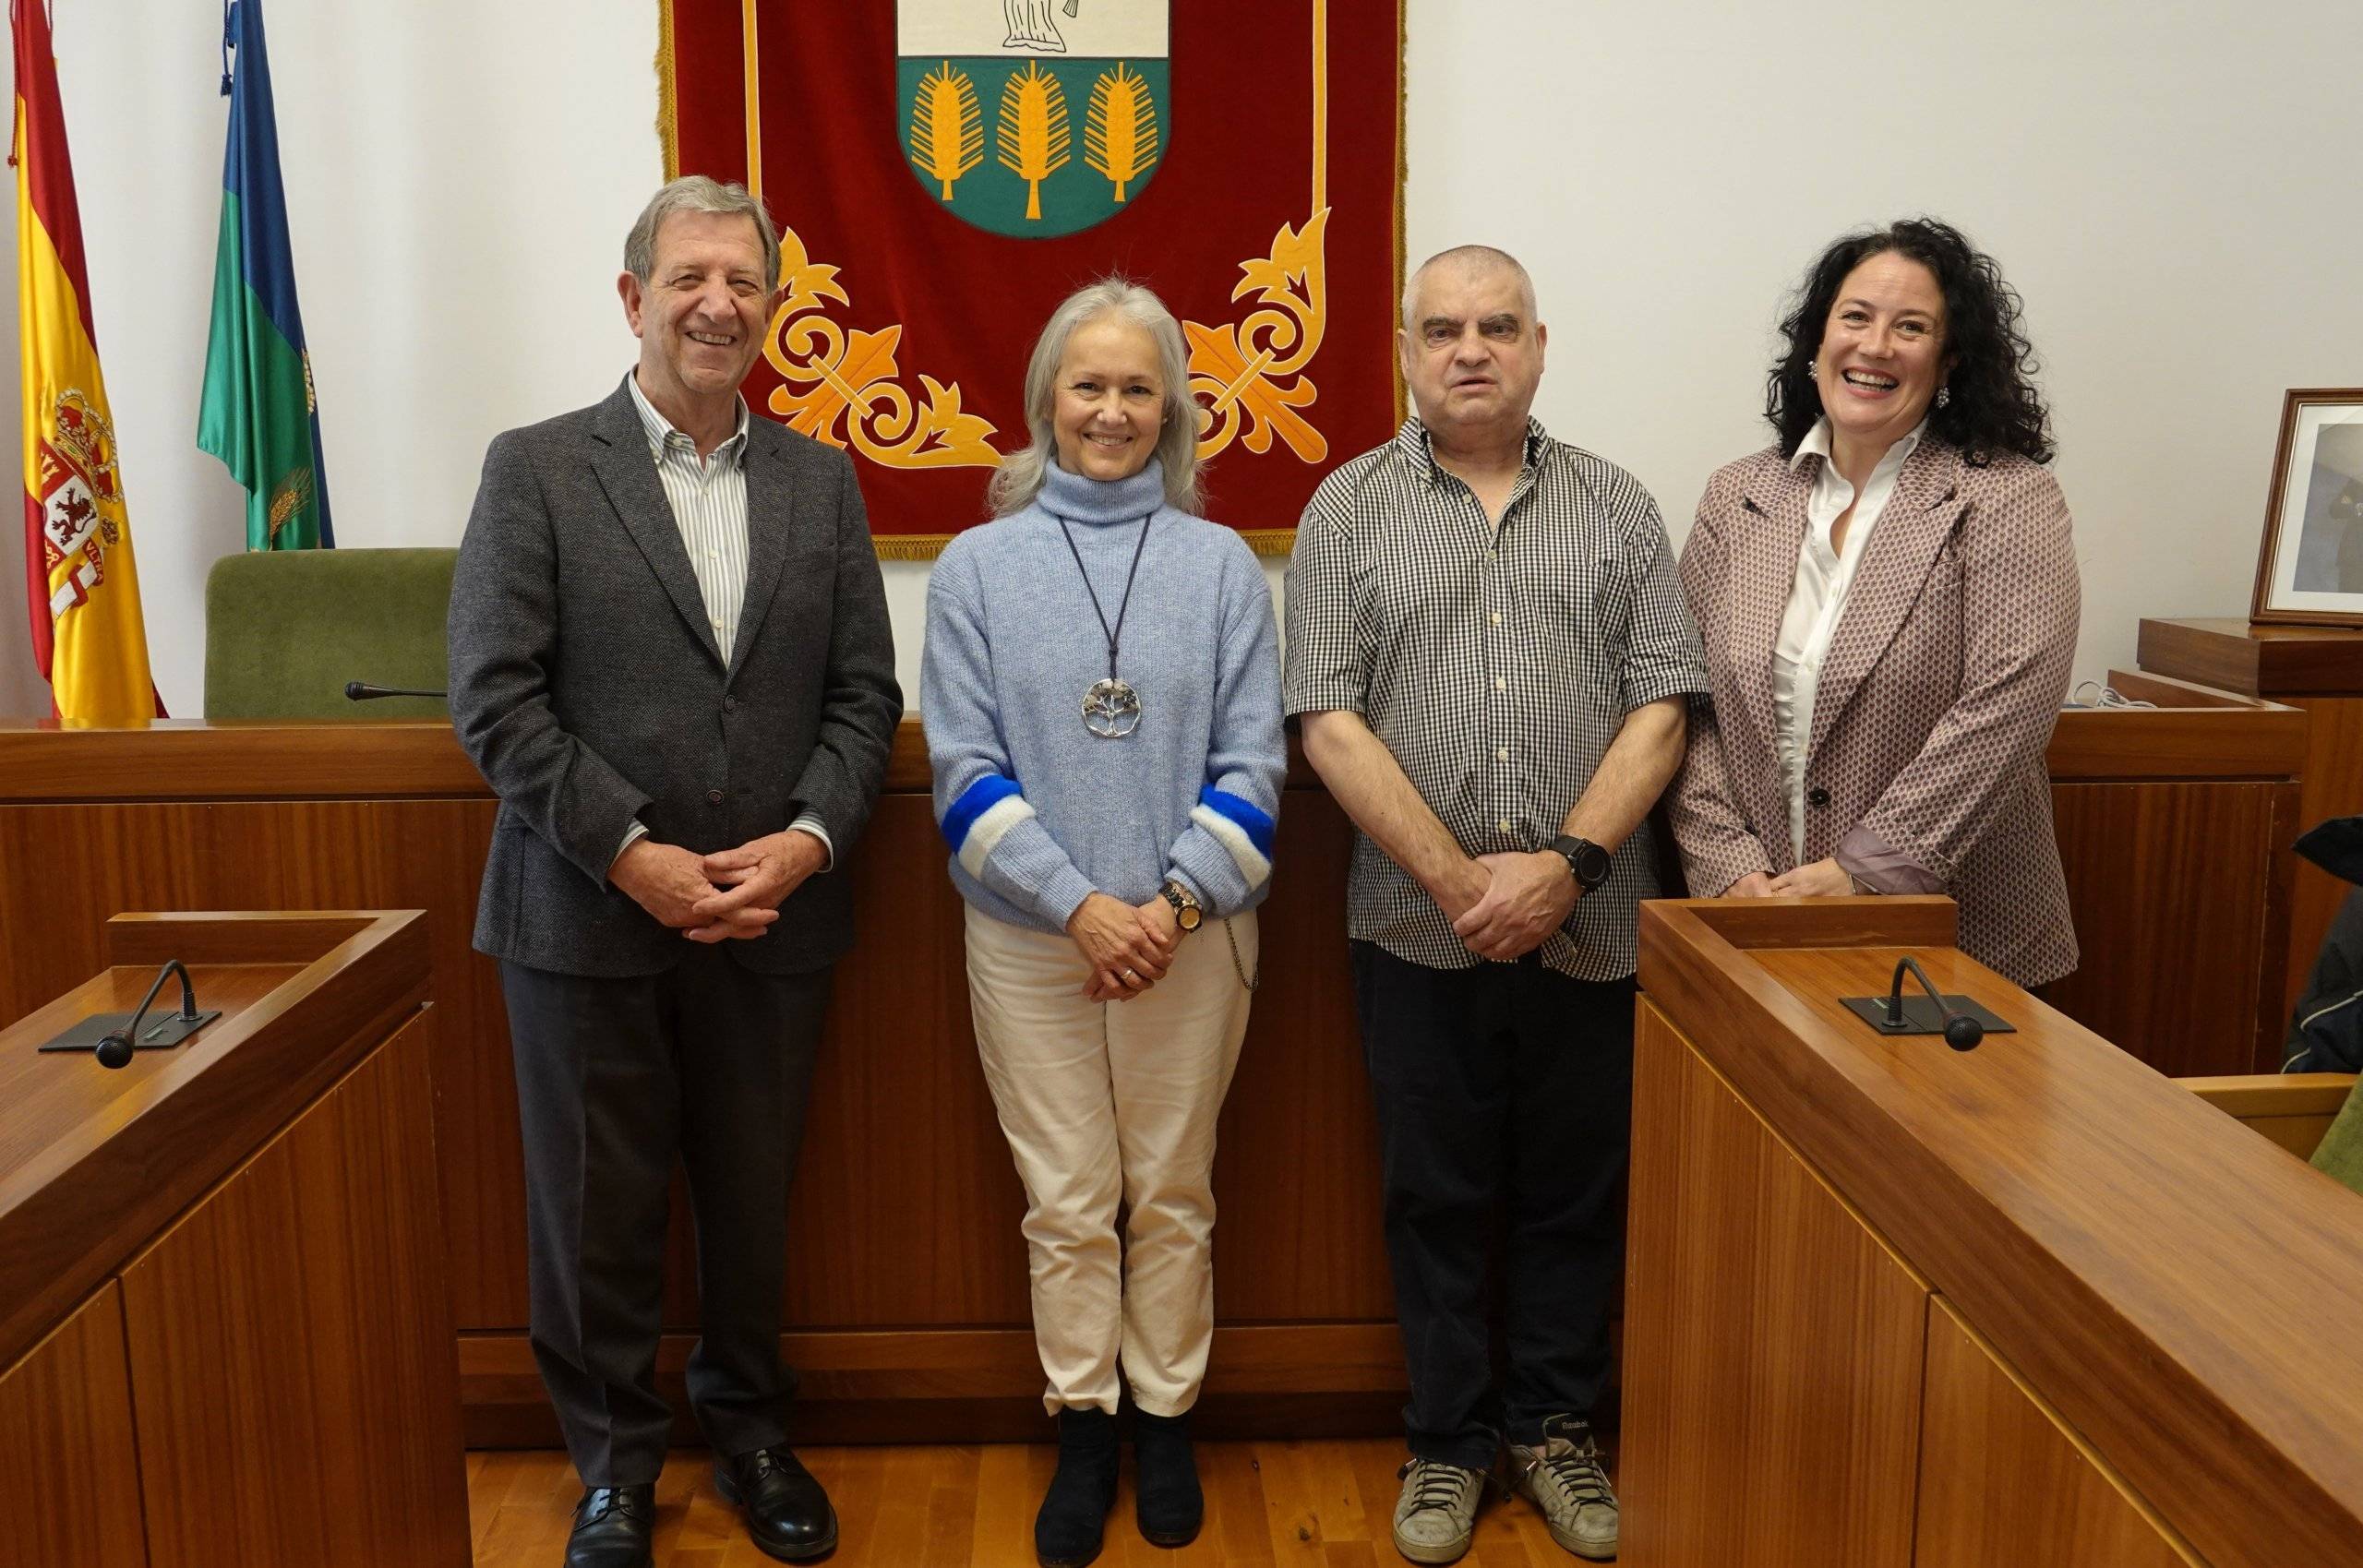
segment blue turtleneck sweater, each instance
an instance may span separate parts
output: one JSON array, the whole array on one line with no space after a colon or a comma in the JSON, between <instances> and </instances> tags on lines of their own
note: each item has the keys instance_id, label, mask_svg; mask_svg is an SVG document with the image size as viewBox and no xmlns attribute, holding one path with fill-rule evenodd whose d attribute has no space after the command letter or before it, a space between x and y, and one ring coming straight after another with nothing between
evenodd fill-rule
<instances>
[{"instance_id":1,"label":"blue turtleneck sweater","mask_svg":"<svg viewBox=\"0 0 2363 1568\"><path fill-rule=\"evenodd\" d=\"M1021 927L1055 933L1093 890L1137 905L1177 879L1217 917L1254 906L1267 892L1273 827L1285 765L1275 622L1267 583L1253 555L1235 532L1163 505L1161 469L1154 462L1143 473L1115 483L1083 478L1050 465L1042 492L1025 509L958 534L930 574L920 696L939 822L953 851L951 876L965 898L984 914ZM1063 518L1109 625L1116 625L1136 543L1143 550L1121 628L1116 673L1140 693L1139 724L1121 739L1099 738L1084 726L1084 693L1110 673L1107 639L1059 522Z\"/></svg>"}]
</instances>

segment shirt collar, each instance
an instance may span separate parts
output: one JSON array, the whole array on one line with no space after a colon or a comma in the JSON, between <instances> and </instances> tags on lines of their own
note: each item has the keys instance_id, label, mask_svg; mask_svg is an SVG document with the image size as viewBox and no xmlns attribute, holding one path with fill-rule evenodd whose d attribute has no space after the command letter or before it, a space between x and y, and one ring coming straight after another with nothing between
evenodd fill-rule
<instances>
[{"instance_id":1,"label":"shirt collar","mask_svg":"<svg viewBox=\"0 0 2363 1568\"><path fill-rule=\"evenodd\" d=\"M1832 435L1829 418L1825 415L1817 420L1790 460L1789 466L1793 471L1799 468L1808 455L1819 457L1827 466L1830 461ZM1913 430L1895 443L1882 458L1878 467L1901 467L1928 430L1925 417Z\"/></svg>"},{"instance_id":2,"label":"shirt collar","mask_svg":"<svg viewBox=\"0 0 2363 1568\"><path fill-rule=\"evenodd\" d=\"M625 380L654 458L660 461L667 443L683 446L694 454L695 448L692 438L671 425L654 406L637 382L636 373L628 372ZM737 417L733 434L719 445L707 461L717 459L737 462L743 457L750 428L750 413L743 397L737 399Z\"/></svg>"},{"instance_id":3,"label":"shirt collar","mask_svg":"<svg viewBox=\"0 0 2363 1568\"><path fill-rule=\"evenodd\" d=\"M1420 473L1432 483L1441 477L1443 471L1433 455L1432 437L1415 413L1405 419L1395 438L1396 447L1408 459L1416 464ZM1551 439L1541 422L1530 414L1527 422L1522 462L1524 467L1534 468L1541 462Z\"/></svg>"}]
</instances>

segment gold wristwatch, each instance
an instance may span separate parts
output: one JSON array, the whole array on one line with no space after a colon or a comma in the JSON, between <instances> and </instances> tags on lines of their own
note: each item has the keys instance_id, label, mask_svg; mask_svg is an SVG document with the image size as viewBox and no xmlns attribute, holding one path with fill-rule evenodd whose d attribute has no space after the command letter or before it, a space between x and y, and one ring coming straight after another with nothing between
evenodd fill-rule
<instances>
[{"instance_id":1,"label":"gold wristwatch","mask_svg":"<svg viewBox=\"0 0 2363 1568\"><path fill-rule=\"evenodd\" d=\"M1190 891L1177 880L1168 879L1161 890L1162 895L1174 910L1179 928L1185 933L1196 930L1203 922L1203 909Z\"/></svg>"}]
</instances>

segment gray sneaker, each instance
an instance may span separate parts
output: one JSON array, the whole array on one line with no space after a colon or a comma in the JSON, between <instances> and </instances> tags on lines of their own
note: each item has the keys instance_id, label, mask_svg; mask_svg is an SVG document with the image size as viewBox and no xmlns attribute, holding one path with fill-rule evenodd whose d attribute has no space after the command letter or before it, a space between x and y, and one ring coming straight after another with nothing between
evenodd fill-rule
<instances>
[{"instance_id":1,"label":"gray sneaker","mask_svg":"<svg viewBox=\"0 0 2363 1568\"><path fill-rule=\"evenodd\" d=\"M1596 1561L1613 1560L1618 1553L1619 1505L1608 1480L1588 1422L1570 1417L1554 1417L1544 1421L1542 1444L1538 1448L1510 1443L1516 1491L1529 1498L1542 1513L1553 1540L1575 1556Z\"/></svg>"},{"instance_id":2,"label":"gray sneaker","mask_svg":"<svg viewBox=\"0 0 2363 1568\"><path fill-rule=\"evenodd\" d=\"M1446 1564L1457 1561L1470 1547L1486 1479L1483 1473L1446 1463L1414 1458L1398 1472L1404 1481L1394 1514L1393 1543L1403 1558L1420 1564Z\"/></svg>"}]
</instances>

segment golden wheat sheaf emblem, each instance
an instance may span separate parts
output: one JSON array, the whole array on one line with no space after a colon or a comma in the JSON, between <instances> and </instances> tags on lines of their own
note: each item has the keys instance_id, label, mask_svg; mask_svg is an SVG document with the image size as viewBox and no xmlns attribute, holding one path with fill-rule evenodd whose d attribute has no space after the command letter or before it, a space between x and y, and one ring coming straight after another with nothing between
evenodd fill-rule
<instances>
[{"instance_id":1,"label":"golden wheat sheaf emblem","mask_svg":"<svg viewBox=\"0 0 2363 1568\"><path fill-rule=\"evenodd\" d=\"M1069 132L1064 94L1056 75L1043 70L1038 63L1030 63L1025 69L1009 76L1001 98L998 145L999 163L1027 184L1026 221L1038 222L1041 218L1040 186L1067 165L1069 159Z\"/></svg>"},{"instance_id":2,"label":"golden wheat sheaf emblem","mask_svg":"<svg viewBox=\"0 0 2363 1568\"><path fill-rule=\"evenodd\" d=\"M1137 201L1167 156L1173 136L1167 0L897 0L898 95L895 131L912 171L942 212L987 232L1016 238L1051 238L1071 234L1112 218Z\"/></svg>"},{"instance_id":3,"label":"golden wheat sheaf emblem","mask_svg":"<svg viewBox=\"0 0 2363 1568\"><path fill-rule=\"evenodd\" d=\"M909 123L909 155L913 163L930 179L939 183L941 199L947 204L954 200L955 184L982 162L983 136L980 112L973 78L946 61L920 79Z\"/></svg>"},{"instance_id":4,"label":"golden wheat sheaf emblem","mask_svg":"<svg viewBox=\"0 0 2363 1568\"><path fill-rule=\"evenodd\" d=\"M1158 153L1158 125L1155 100L1145 78L1120 61L1112 69L1100 75L1094 83L1086 118L1086 158L1087 164L1113 184L1115 202L1125 202L1127 186L1137 181L1156 164Z\"/></svg>"}]
</instances>

